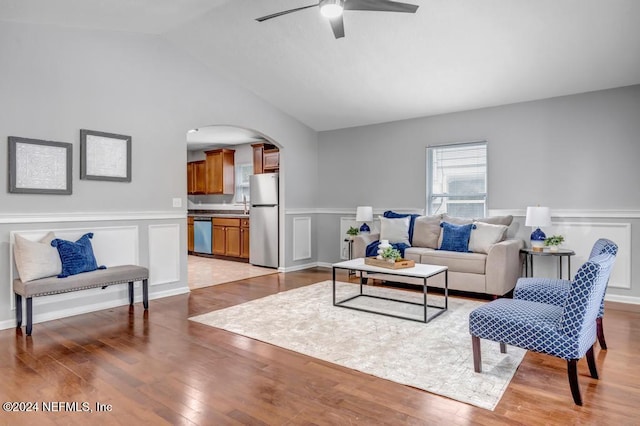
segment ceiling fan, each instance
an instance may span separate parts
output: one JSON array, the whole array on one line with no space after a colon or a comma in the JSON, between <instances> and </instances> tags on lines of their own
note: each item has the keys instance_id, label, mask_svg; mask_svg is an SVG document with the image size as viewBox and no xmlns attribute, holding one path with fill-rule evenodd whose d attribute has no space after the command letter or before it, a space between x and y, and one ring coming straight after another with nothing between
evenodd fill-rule
<instances>
[{"instance_id":1,"label":"ceiling fan","mask_svg":"<svg viewBox=\"0 0 640 426\"><path fill-rule=\"evenodd\" d=\"M318 6L323 16L329 19L336 40L345 36L343 19L342 14L344 10L369 11L397 12L406 13L415 13L419 6L411 4L387 0L319 0L318 4L314 4L283 11L258 18L255 20L260 22L298 11Z\"/></svg>"}]
</instances>

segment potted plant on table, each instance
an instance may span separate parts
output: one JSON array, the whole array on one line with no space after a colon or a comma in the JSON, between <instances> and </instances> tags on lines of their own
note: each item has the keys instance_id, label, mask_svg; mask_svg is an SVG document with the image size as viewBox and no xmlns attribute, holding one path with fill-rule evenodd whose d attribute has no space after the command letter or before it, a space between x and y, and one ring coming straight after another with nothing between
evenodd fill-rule
<instances>
[{"instance_id":1,"label":"potted plant on table","mask_svg":"<svg viewBox=\"0 0 640 426\"><path fill-rule=\"evenodd\" d=\"M399 250L392 247L385 247L381 254L382 258L386 260L391 263L395 263L398 259L401 259L401 255Z\"/></svg>"},{"instance_id":2,"label":"potted plant on table","mask_svg":"<svg viewBox=\"0 0 640 426\"><path fill-rule=\"evenodd\" d=\"M559 246L564 242L564 237L561 235L554 235L550 237L547 237L544 241L544 246L549 248L550 251L555 252L559 250Z\"/></svg>"},{"instance_id":3,"label":"potted plant on table","mask_svg":"<svg viewBox=\"0 0 640 426\"><path fill-rule=\"evenodd\" d=\"M349 235L349 239L352 239L359 234L359 232L358 228L354 227L350 227L346 232L347 235Z\"/></svg>"}]
</instances>

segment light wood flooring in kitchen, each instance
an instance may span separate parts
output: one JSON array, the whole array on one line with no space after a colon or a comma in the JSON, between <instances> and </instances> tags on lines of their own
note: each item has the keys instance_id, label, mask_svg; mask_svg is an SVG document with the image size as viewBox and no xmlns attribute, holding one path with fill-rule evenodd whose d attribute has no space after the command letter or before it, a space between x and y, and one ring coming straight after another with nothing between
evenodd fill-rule
<instances>
[{"instance_id":1,"label":"light wood flooring in kitchen","mask_svg":"<svg viewBox=\"0 0 640 426\"><path fill-rule=\"evenodd\" d=\"M248 263L209 258L200 256L188 255L188 284L190 289L194 289L231 282L277 273L277 269L260 267L252 265Z\"/></svg>"}]
</instances>

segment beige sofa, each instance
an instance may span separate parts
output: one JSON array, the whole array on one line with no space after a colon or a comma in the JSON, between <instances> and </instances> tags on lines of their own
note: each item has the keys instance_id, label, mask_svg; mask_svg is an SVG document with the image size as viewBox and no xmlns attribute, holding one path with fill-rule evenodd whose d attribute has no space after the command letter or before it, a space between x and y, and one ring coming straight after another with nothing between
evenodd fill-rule
<instances>
[{"instance_id":1,"label":"beige sofa","mask_svg":"<svg viewBox=\"0 0 640 426\"><path fill-rule=\"evenodd\" d=\"M430 231L423 226L419 226L415 223L412 247L406 249L404 257L413 260L417 263L441 265L449 267L448 278L448 289L500 296L504 295L513 289L522 270L520 252L523 242L516 239L507 239L508 231L504 233L501 241L478 248L478 244L469 248L476 248L478 252L460 252L435 249L442 243L442 230L437 236L438 228L431 226ZM365 257L367 245L380 239L380 233L371 233L355 236L353 246L353 258ZM369 274L364 277L421 285L422 281L381 274ZM445 215L417 218L432 222L445 221L457 224L472 223L474 220L449 217ZM511 224L512 216L475 219L490 224L501 224L507 227ZM444 276L441 274L429 280L429 284L438 287L444 287ZM432 232L429 238L424 238L423 232Z\"/></svg>"}]
</instances>

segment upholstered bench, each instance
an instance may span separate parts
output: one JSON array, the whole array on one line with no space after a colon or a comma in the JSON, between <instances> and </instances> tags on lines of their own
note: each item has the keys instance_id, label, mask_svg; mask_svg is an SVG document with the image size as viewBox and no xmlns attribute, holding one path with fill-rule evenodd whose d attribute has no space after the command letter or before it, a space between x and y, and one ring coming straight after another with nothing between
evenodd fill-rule
<instances>
[{"instance_id":1,"label":"upholstered bench","mask_svg":"<svg viewBox=\"0 0 640 426\"><path fill-rule=\"evenodd\" d=\"M17 329L22 326L22 297L26 297L26 335L32 335L32 298L36 297L70 292L99 287L105 288L112 285L129 283L129 303L133 306L134 282L142 280L143 300L144 309L148 311L148 282L149 272L147 268L134 265L122 265L81 273L63 278L59 278L55 276L33 280L23 283L20 278L13 280L13 290L15 294Z\"/></svg>"}]
</instances>

